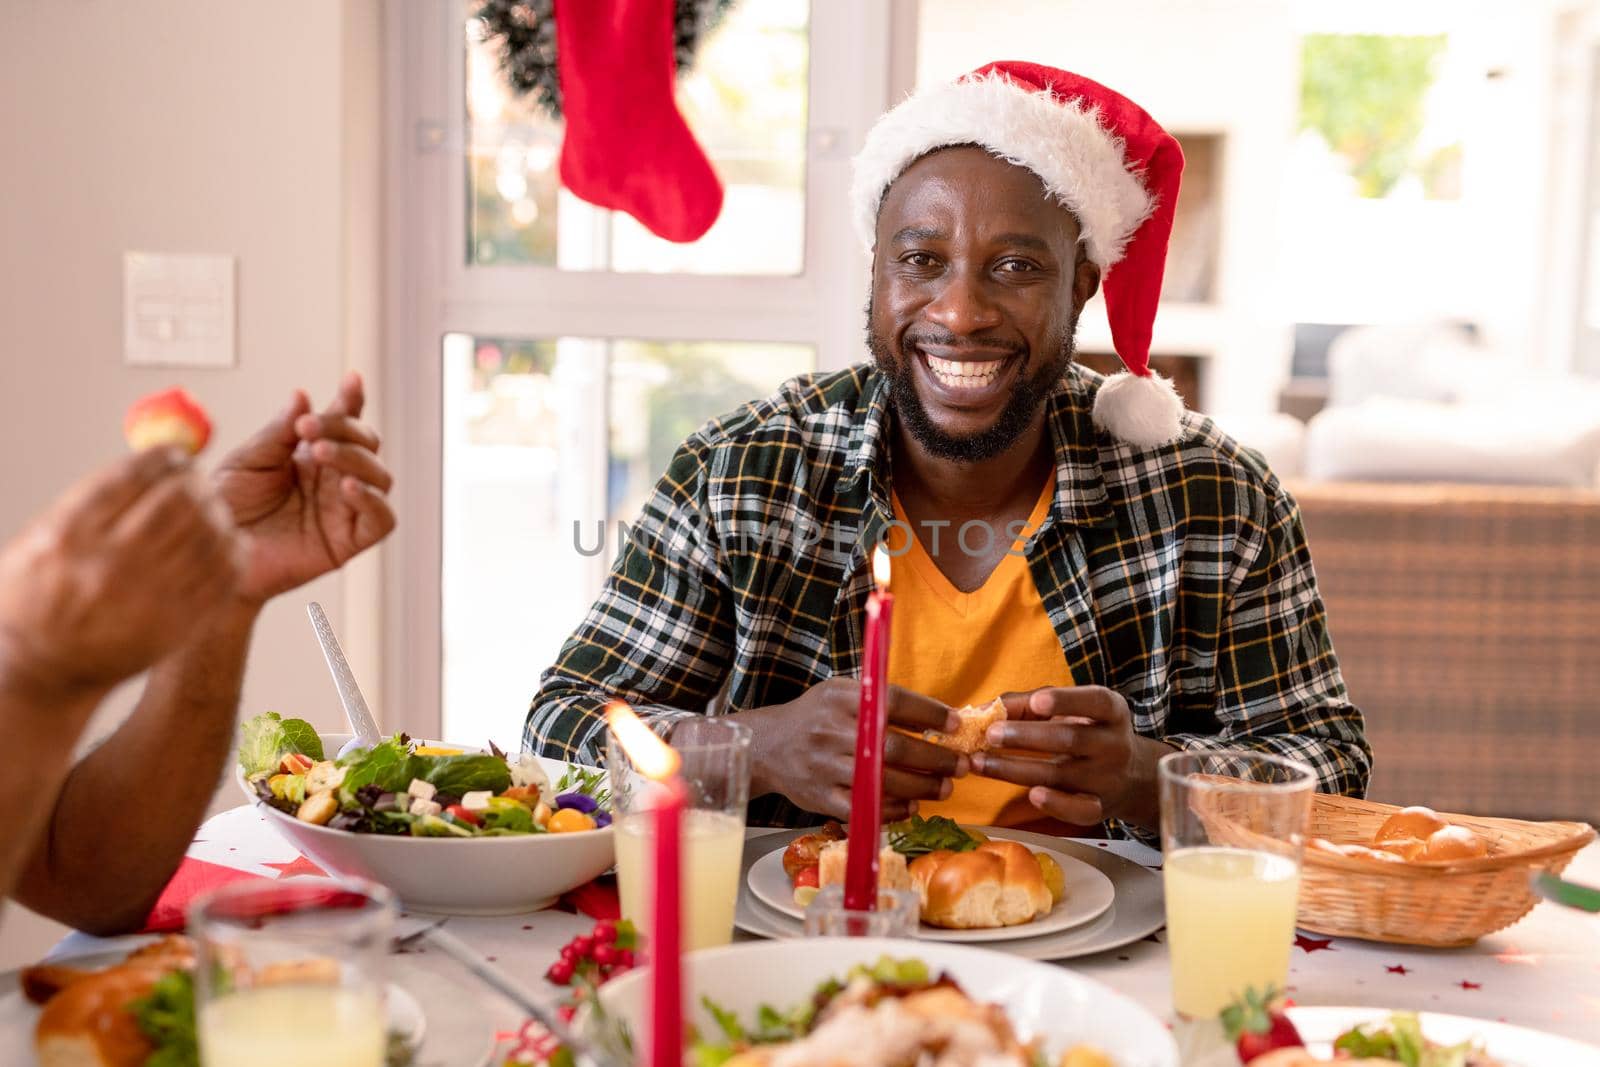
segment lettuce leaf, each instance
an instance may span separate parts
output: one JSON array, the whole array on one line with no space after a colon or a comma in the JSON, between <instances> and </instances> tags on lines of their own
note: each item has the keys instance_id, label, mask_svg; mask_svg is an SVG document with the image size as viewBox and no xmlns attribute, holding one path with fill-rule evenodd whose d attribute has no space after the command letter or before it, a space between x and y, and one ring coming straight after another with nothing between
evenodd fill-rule
<instances>
[{"instance_id":1,"label":"lettuce leaf","mask_svg":"<svg viewBox=\"0 0 1600 1067\"><path fill-rule=\"evenodd\" d=\"M468 792L486 790L497 795L510 787L510 773L504 758L484 754L464 754L459 755L432 757L416 757L424 764L417 775L435 786L439 792L459 797ZM409 780L398 788L404 789Z\"/></svg>"},{"instance_id":2,"label":"lettuce leaf","mask_svg":"<svg viewBox=\"0 0 1600 1067\"><path fill-rule=\"evenodd\" d=\"M145 1062L148 1067L199 1067L193 983L189 972L176 971L160 978L152 988L149 995L131 1003L128 1009L133 1013L139 1028L156 1048Z\"/></svg>"},{"instance_id":3,"label":"lettuce leaf","mask_svg":"<svg viewBox=\"0 0 1600 1067\"><path fill-rule=\"evenodd\" d=\"M346 772L340 787L341 806L355 805L355 792L366 785L373 785L385 792L404 793L413 778L421 776L422 767L428 758L415 756L401 734L397 734L370 749L358 749L348 754L340 761Z\"/></svg>"},{"instance_id":4,"label":"lettuce leaf","mask_svg":"<svg viewBox=\"0 0 1600 1067\"><path fill-rule=\"evenodd\" d=\"M266 712L245 722L241 727L238 761L248 778L275 771L284 756L294 752L318 761L324 759L324 751L315 728L301 719L283 719L277 712Z\"/></svg>"}]
</instances>

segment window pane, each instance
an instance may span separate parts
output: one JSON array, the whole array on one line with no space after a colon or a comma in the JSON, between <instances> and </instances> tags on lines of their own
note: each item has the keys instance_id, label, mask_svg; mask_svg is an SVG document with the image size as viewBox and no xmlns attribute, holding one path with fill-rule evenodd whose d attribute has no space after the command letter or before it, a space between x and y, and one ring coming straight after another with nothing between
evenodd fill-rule
<instances>
[{"instance_id":1,"label":"window pane","mask_svg":"<svg viewBox=\"0 0 1600 1067\"><path fill-rule=\"evenodd\" d=\"M444 339L443 546L443 736L463 743L518 745L523 717L540 675L594 599L617 547L615 523L632 523L679 442L708 419L771 392L782 380L813 369L816 354L809 346L789 344L613 341L584 338L544 340L495 338L455 333Z\"/></svg>"},{"instance_id":2,"label":"window pane","mask_svg":"<svg viewBox=\"0 0 1600 1067\"><path fill-rule=\"evenodd\" d=\"M771 0L734 6L701 45L692 69L678 81L677 104L725 184L725 202L717 223L699 241L685 245L659 240L626 214L596 210L560 190L556 164L563 129L526 98L513 95L499 71L498 43L483 40L482 26L472 16L477 0L467 0L468 264L535 264L618 271L790 275L802 272L804 260L804 192L808 78L809 0Z\"/></svg>"}]
</instances>

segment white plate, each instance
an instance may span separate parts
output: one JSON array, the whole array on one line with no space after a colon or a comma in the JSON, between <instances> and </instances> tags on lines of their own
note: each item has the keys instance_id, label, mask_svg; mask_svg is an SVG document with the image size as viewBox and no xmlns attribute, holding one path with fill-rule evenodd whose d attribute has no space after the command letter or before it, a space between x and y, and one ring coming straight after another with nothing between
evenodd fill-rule
<instances>
[{"instance_id":1,"label":"white plate","mask_svg":"<svg viewBox=\"0 0 1600 1067\"><path fill-rule=\"evenodd\" d=\"M1091 1044L1110 1055L1117 1067L1178 1067L1177 1048L1164 1024L1128 997L1062 968L1018 959L1013 955L970 946L942 944L917 940L816 938L784 943L745 943L695 952L685 957L685 979L697 998L704 995L750 1022L761 1003L785 1008L807 1000L821 981L844 974L854 963L872 963L882 956L921 959L934 971L947 971L974 999L1001 1004L1020 1035L1043 1038L1052 1062L1075 1043ZM599 995L609 1014L638 1034L643 1032L640 1013L646 987L646 971L640 968L604 985ZM718 1033L705 1008L697 1006L693 1022L705 1032Z\"/></svg>"},{"instance_id":2,"label":"white plate","mask_svg":"<svg viewBox=\"0 0 1600 1067\"><path fill-rule=\"evenodd\" d=\"M990 929L956 930L924 925L918 931L919 939L966 943L976 943L1042 936L1081 925L1100 916L1110 908L1115 897L1111 880L1094 867L1056 849L1036 848L1054 857L1065 874L1066 894L1064 900L1045 916L1030 923ZM803 921L805 910L794 902L790 880L782 866L782 851L764 855L750 867L745 881L751 892L762 902L778 912ZM984 827L980 831L992 838L1014 840L1013 831Z\"/></svg>"},{"instance_id":3,"label":"white plate","mask_svg":"<svg viewBox=\"0 0 1600 1067\"><path fill-rule=\"evenodd\" d=\"M560 895L586 883L608 870L615 863L611 827L564 834L540 834L471 838L431 838L354 833L306 823L260 803L236 763L235 779L242 792L258 806L268 824L327 873L365 878L390 887L411 911L466 915L517 914L549 907ZM553 784L567 770L567 763L540 758ZM350 734L321 734L325 752L336 752Z\"/></svg>"},{"instance_id":4,"label":"white plate","mask_svg":"<svg viewBox=\"0 0 1600 1067\"><path fill-rule=\"evenodd\" d=\"M1007 830L1008 837L1033 847L1046 848L1072 857L1095 868L1109 879L1113 886L1115 901L1103 915L1083 925L1040 937L1021 938L996 944L1009 954L1036 960L1065 960L1107 951L1149 936L1164 926L1164 899L1160 875L1105 849L1033 833ZM735 916L737 928L763 938L788 939L804 937L803 923L760 902L747 890L739 894ZM793 838L806 831L796 830L763 835L747 841L743 859L744 873L764 856L784 849Z\"/></svg>"},{"instance_id":5,"label":"white plate","mask_svg":"<svg viewBox=\"0 0 1600 1067\"><path fill-rule=\"evenodd\" d=\"M26 1050L27 1060L16 1061L18 1067L36 1062L33 1056L33 1032L41 1008L25 998L20 989L20 971L0 973L0 1053ZM391 983L386 990L389 1030L403 1035L413 1049L420 1049L426 1034L426 1016L419 1002L405 989ZM54 964L89 969L99 969L120 963L130 951L157 938L147 936L127 937L122 948L97 952L81 956L49 960Z\"/></svg>"},{"instance_id":6,"label":"white plate","mask_svg":"<svg viewBox=\"0 0 1600 1067\"><path fill-rule=\"evenodd\" d=\"M1430 1041L1447 1046L1466 1041L1477 1042L1488 1055L1510 1067L1600 1067L1600 1049L1571 1039L1511 1025L1440 1013L1422 1012L1420 1018L1423 1035ZM1342 1033L1358 1025L1385 1025L1391 1013L1383 1009L1340 1007L1293 1007L1288 1014L1310 1049L1318 1055L1331 1055L1331 1044Z\"/></svg>"}]
</instances>

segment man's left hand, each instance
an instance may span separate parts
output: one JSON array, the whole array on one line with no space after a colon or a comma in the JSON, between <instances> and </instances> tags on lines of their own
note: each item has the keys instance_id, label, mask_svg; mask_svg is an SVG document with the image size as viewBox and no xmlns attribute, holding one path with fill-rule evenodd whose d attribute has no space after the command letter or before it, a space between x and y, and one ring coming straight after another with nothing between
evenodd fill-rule
<instances>
[{"instance_id":1,"label":"man's left hand","mask_svg":"<svg viewBox=\"0 0 1600 1067\"><path fill-rule=\"evenodd\" d=\"M973 770L979 774L1030 787L1029 801L1047 815L1074 825L1094 825L1107 818L1118 818L1152 830L1159 824L1156 763L1172 747L1135 733L1128 704L1120 694L1100 686L1041 689L1003 695L1008 721L991 726L987 740L995 747L1027 751L1027 755L988 752L973 756Z\"/></svg>"},{"instance_id":2,"label":"man's left hand","mask_svg":"<svg viewBox=\"0 0 1600 1067\"><path fill-rule=\"evenodd\" d=\"M247 548L247 564L239 594L242 599L258 604L337 568L387 535L397 523L386 496L393 478L378 457L379 435L359 419L365 402L361 377L353 372L344 378L332 403L314 414L305 394L297 390L289 406L250 439L222 460L215 475L219 493L230 509Z\"/></svg>"}]
</instances>

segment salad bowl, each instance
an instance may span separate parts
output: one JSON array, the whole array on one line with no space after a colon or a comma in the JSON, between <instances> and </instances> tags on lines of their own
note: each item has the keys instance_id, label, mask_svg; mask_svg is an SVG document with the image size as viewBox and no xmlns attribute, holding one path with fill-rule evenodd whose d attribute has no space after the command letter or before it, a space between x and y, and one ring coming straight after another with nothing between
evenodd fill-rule
<instances>
[{"instance_id":1,"label":"salad bowl","mask_svg":"<svg viewBox=\"0 0 1600 1067\"><path fill-rule=\"evenodd\" d=\"M586 883L613 867L613 838L610 826L565 833L523 833L477 836L421 836L400 832L377 833L359 832L303 821L264 802L241 764L235 764L235 780L246 797L253 802L269 825L329 874L362 877L390 887L409 910L458 915L495 915L524 913L549 907L563 894ZM553 786L575 772L592 772L596 770L541 757L537 761ZM347 733L318 733L323 751L335 754L351 736ZM471 746L449 746L471 752Z\"/></svg>"}]
</instances>

